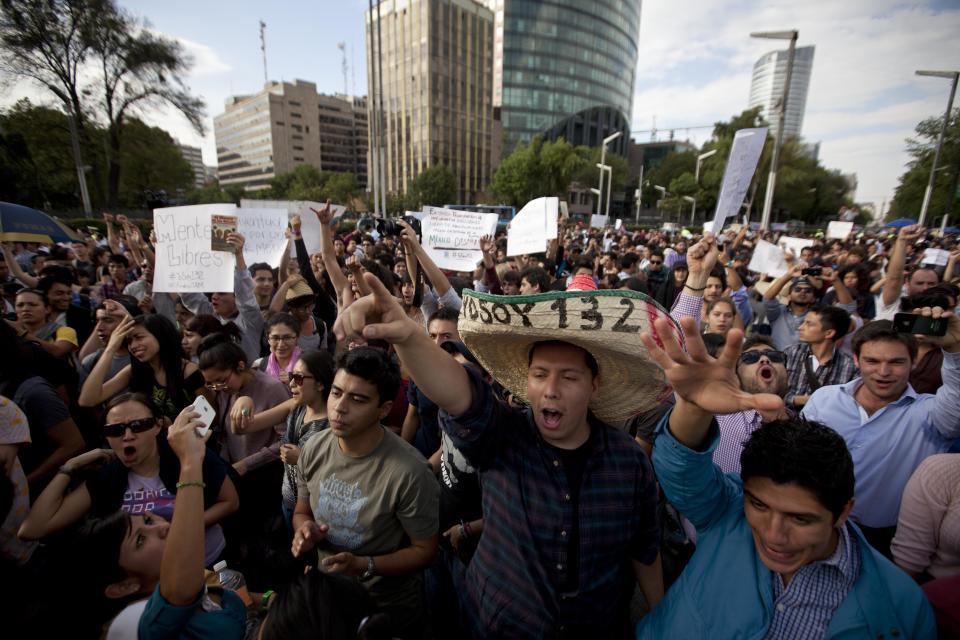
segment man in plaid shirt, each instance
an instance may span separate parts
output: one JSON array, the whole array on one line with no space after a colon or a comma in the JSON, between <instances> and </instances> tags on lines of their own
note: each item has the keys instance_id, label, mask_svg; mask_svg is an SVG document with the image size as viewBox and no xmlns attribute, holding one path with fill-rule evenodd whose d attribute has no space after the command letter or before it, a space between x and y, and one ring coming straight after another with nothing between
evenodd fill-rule
<instances>
[{"instance_id":1,"label":"man in plaid shirt","mask_svg":"<svg viewBox=\"0 0 960 640\"><path fill-rule=\"evenodd\" d=\"M803 408L811 393L822 386L844 384L857 376L857 369L852 357L840 350L837 345L847 333L851 325L851 316L844 310L834 306L813 306L806 315L797 330L800 342L785 349L788 378L788 390L784 397L786 405L798 410Z\"/></svg>"}]
</instances>

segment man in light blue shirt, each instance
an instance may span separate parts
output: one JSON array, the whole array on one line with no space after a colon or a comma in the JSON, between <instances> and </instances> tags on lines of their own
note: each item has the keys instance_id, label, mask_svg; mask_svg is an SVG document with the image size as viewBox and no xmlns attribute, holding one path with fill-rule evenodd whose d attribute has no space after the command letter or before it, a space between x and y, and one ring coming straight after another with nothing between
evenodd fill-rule
<instances>
[{"instance_id":1,"label":"man in light blue shirt","mask_svg":"<svg viewBox=\"0 0 960 640\"><path fill-rule=\"evenodd\" d=\"M889 543L895 530L903 489L914 471L926 457L949 450L954 439L960 437L960 319L938 308L925 308L916 313L948 317L948 333L942 337L926 336L930 342L941 347L944 353L942 373L943 385L935 395L916 393L909 383L910 372L917 353L917 342L913 335L897 333L889 320L874 321L858 331L853 338L853 351L861 376L846 384L822 387L812 394L802 413L805 418L827 424L845 439L853 457L856 477L856 504L851 517L860 524L872 545L889 555Z\"/></svg>"}]
</instances>

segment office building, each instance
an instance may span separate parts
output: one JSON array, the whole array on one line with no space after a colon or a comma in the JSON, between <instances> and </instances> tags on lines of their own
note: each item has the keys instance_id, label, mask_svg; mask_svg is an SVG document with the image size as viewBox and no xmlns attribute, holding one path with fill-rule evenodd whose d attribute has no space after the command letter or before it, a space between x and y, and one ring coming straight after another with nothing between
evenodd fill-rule
<instances>
[{"instance_id":1,"label":"office building","mask_svg":"<svg viewBox=\"0 0 960 640\"><path fill-rule=\"evenodd\" d=\"M179 149L184 158L190 165L194 175L194 187L199 188L203 187L206 183L206 169L203 163L202 153L200 148L177 143Z\"/></svg>"},{"instance_id":2,"label":"office building","mask_svg":"<svg viewBox=\"0 0 960 640\"><path fill-rule=\"evenodd\" d=\"M769 122L771 136L776 137L779 126L779 108L786 79L788 50L767 52L754 64L749 101L749 108L761 106L761 115ZM786 111L784 130L785 137L800 137L801 133L814 56L815 46L796 47Z\"/></svg>"},{"instance_id":3,"label":"office building","mask_svg":"<svg viewBox=\"0 0 960 640\"><path fill-rule=\"evenodd\" d=\"M599 146L604 138L617 131L624 133L608 149L626 157L637 61L641 0L599 0L592 2L577 0L485 0L495 13L494 106L499 108L505 136L504 153L509 153L521 142L527 142L537 134L548 140L563 137L575 145Z\"/></svg>"},{"instance_id":4,"label":"office building","mask_svg":"<svg viewBox=\"0 0 960 640\"><path fill-rule=\"evenodd\" d=\"M383 129L381 141L370 135L370 163L374 162L383 150L385 173L382 182L387 193L404 193L413 179L428 167L446 165L457 178L457 202L473 203L491 180L494 125L492 101L493 41L493 12L473 0L384 0L376 10L366 12L368 96L378 95L380 82L373 83L381 71ZM370 98L370 118L378 105ZM377 41L383 51L378 63ZM373 165L367 171L373 177Z\"/></svg>"},{"instance_id":5,"label":"office building","mask_svg":"<svg viewBox=\"0 0 960 640\"><path fill-rule=\"evenodd\" d=\"M234 96L227 99L225 112L213 118L218 160L218 174L221 186L242 185L249 191L267 187L271 178L291 171L302 164L311 165L322 171L353 172L361 186L366 185L366 151L367 135L365 98L319 95L314 83L296 79L293 83L269 82L261 92L252 95Z\"/></svg>"}]
</instances>

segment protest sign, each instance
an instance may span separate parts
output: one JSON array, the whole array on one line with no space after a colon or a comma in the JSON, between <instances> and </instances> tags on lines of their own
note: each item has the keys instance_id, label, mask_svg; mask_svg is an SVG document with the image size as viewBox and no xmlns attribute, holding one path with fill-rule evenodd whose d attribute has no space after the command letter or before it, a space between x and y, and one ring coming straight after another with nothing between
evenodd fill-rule
<instances>
[{"instance_id":1,"label":"protest sign","mask_svg":"<svg viewBox=\"0 0 960 640\"><path fill-rule=\"evenodd\" d=\"M203 205L154 209L154 229L156 236L156 260L153 290L158 293L163 292L201 293L206 292L234 292L234 275L236 260L232 253L211 250L212 216L236 216L236 208L232 203Z\"/></svg>"},{"instance_id":2,"label":"protest sign","mask_svg":"<svg viewBox=\"0 0 960 640\"><path fill-rule=\"evenodd\" d=\"M482 259L479 241L481 236L495 234L498 217L496 213L484 213L464 211L434 207L422 221L422 244L425 250L438 267L454 271L472 271Z\"/></svg>"},{"instance_id":3,"label":"protest sign","mask_svg":"<svg viewBox=\"0 0 960 640\"><path fill-rule=\"evenodd\" d=\"M853 222L836 221L832 221L828 224L826 236L829 239L836 239L845 240L851 232L854 224Z\"/></svg>"},{"instance_id":4,"label":"protest sign","mask_svg":"<svg viewBox=\"0 0 960 640\"><path fill-rule=\"evenodd\" d=\"M609 216L605 215L591 214L590 226L593 228L605 228L608 224Z\"/></svg>"},{"instance_id":5,"label":"protest sign","mask_svg":"<svg viewBox=\"0 0 960 640\"><path fill-rule=\"evenodd\" d=\"M241 208L237 213L239 232L245 237L244 252L244 258L248 265L259 263L266 263L275 268L279 267L282 256L287 244L285 233L288 223L288 211L283 209Z\"/></svg>"},{"instance_id":6,"label":"protest sign","mask_svg":"<svg viewBox=\"0 0 960 640\"><path fill-rule=\"evenodd\" d=\"M950 253L946 250L934 248L926 248L921 262L926 265L945 266L948 264Z\"/></svg>"},{"instance_id":7,"label":"protest sign","mask_svg":"<svg viewBox=\"0 0 960 640\"><path fill-rule=\"evenodd\" d=\"M513 256L546 252L548 237L547 208L539 198L526 204L511 221L508 227L507 244L507 256Z\"/></svg>"},{"instance_id":8,"label":"protest sign","mask_svg":"<svg viewBox=\"0 0 960 640\"><path fill-rule=\"evenodd\" d=\"M778 246L760 239L754 249L752 257L748 267L750 271L764 274L775 277L779 277L786 273L788 269L783 252Z\"/></svg>"},{"instance_id":9,"label":"protest sign","mask_svg":"<svg viewBox=\"0 0 960 640\"><path fill-rule=\"evenodd\" d=\"M289 216L299 215L301 219L301 230L306 249L309 254L320 252L320 226L315 214L310 209L322 209L326 203L311 201L265 200L241 199L241 208L261 209L282 209L287 211ZM331 204L334 221L346 212L346 206ZM295 255L295 248L291 245L291 256Z\"/></svg>"},{"instance_id":10,"label":"protest sign","mask_svg":"<svg viewBox=\"0 0 960 640\"><path fill-rule=\"evenodd\" d=\"M742 129L736 132L725 170L714 218L714 223L710 231L716 235L723 227L727 218L737 216L756 169L766 139L767 127L760 128Z\"/></svg>"},{"instance_id":11,"label":"protest sign","mask_svg":"<svg viewBox=\"0 0 960 640\"><path fill-rule=\"evenodd\" d=\"M795 256L799 257L800 253L803 248L813 246L815 240L811 239L786 236L784 236L779 239L778 244L785 250L791 251Z\"/></svg>"},{"instance_id":12,"label":"protest sign","mask_svg":"<svg viewBox=\"0 0 960 640\"><path fill-rule=\"evenodd\" d=\"M237 217L234 215L211 215L211 250L224 252L233 253L233 248L227 241L229 234L237 232Z\"/></svg>"},{"instance_id":13,"label":"protest sign","mask_svg":"<svg viewBox=\"0 0 960 640\"><path fill-rule=\"evenodd\" d=\"M623 223L621 219L617 218L615 222L614 228L618 231L622 228Z\"/></svg>"}]
</instances>

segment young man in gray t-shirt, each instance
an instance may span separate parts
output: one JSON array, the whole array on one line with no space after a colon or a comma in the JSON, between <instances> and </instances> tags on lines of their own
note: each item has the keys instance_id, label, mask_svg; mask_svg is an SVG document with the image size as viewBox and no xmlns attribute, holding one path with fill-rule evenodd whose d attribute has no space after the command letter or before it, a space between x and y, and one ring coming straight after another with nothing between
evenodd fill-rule
<instances>
[{"instance_id":1,"label":"young man in gray t-shirt","mask_svg":"<svg viewBox=\"0 0 960 640\"><path fill-rule=\"evenodd\" d=\"M383 350L362 346L340 356L326 407L330 428L312 437L302 450L297 463L298 498L293 518L294 535L292 550L295 557L316 547L320 556L319 569L354 577L363 582L381 609L390 615L396 637L414 636L423 625L420 572L431 563L438 546L439 486L423 456L412 446L379 423L390 411L400 383L398 367Z\"/></svg>"}]
</instances>

